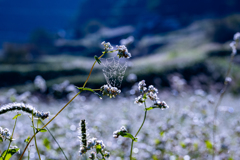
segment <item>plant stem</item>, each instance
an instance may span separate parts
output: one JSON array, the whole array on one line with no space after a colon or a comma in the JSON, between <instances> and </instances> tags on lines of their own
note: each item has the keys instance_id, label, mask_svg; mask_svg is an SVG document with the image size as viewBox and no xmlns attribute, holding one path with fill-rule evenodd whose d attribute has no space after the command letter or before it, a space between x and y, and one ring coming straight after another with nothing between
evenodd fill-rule
<instances>
[{"instance_id":1,"label":"plant stem","mask_svg":"<svg viewBox=\"0 0 240 160\"><path fill-rule=\"evenodd\" d=\"M9 141L10 141L8 146L7 151L3 159L4 160L5 160L7 154L11 144L14 132L16 126L17 120L18 117L17 117L15 121L15 123L13 129L12 134ZM18 113L16 114L18 115Z\"/></svg>"},{"instance_id":2,"label":"plant stem","mask_svg":"<svg viewBox=\"0 0 240 160\"><path fill-rule=\"evenodd\" d=\"M215 158L215 151L216 139L215 139L217 127L216 123L218 114L218 108L224 96L224 94L225 94L228 87L228 84L225 80L224 85L223 89L220 91L220 95L218 100L214 108L213 126L212 134L213 138L213 157L212 159L214 160ZM227 72L226 77L229 77L231 70L233 61L235 54L233 53L232 52L231 56Z\"/></svg>"},{"instance_id":3,"label":"plant stem","mask_svg":"<svg viewBox=\"0 0 240 160\"><path fill-rule=\"evenodd\" d=\"M57 144L61 151L65 157L66 160L68 160L68 159L63 150L55 138L51 132L48 128L49 127L45 127L48 131L54 140ZM43 125L46 125L41 121L43 120L40 120Z\"/></svg>"},{"instance_id":4,"label":"plant stem","mask_svg":"<svg viewBox=\"0 0 240 160\"><path fill-rule=\"evenodd\" d=\"M144 102L145 108L145 112L143 121L140 127L135 135L135 139L136 137L142 128L145 122L147 114L147 109L146 111L147 106L146 108L146 102ZM131 147L130 156L130 160L132 160L132 152L134 140L132 140Z\"/></svg>"},{"instance_id":5,"label":"plant stem","mask_svg":"<svg viewBox=\"0 0 240 160\"><path fill-rule=\"evenodd\" d=\"M79 92L68 102L67 103L52 119L41 128L42 129L43 129L57 117L62 111L63 110L79 95L82 91ZM84 88L86 85L91 75L93 69L97 61L95 59L95 61L92 66L86 81L85 82L82 88ZM35 137L38 132L36 132L31 138L25 148L20 158L18 159L20 160L22 159L24 154L26 150L33 138L34 137ZM104 56L104 54L107 52L105 51L99 58L99 59Z\"/></svg>"},{"instance_id":6,"label":"plant stem","mask_svg":"<svg viewBox=\"0 0 240 160\"><path fill-rule=\"evenodd\" d=\"M36 137L35 135L34 138L36 149L38 154L39 160L41 160L40 154L38 148L36 138ZM33 130L34 136L35 134L35 128L33 118L33 111L32 113L32 117L31 121L32 121Z\"/></svg>"}]
</instances>

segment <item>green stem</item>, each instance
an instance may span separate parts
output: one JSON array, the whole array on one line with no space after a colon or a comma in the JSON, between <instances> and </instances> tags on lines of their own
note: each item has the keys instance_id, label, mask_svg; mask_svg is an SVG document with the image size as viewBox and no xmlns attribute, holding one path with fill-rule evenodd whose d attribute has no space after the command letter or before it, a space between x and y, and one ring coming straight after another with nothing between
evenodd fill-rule
<instances>
[{"instance_id":1,"label":"green stem","mask_svg":"<svg viewBox=\"0 0 240 160\"><path fill-rule=\"evenodd\" d=\"M41 160L40 154L38 148L36 138L36 137L35 135L34 138L36 149L38 154L39 160ZM35 128L33 118L33 111L32 113L32 117L31 121L32 121L33 130L34 136L35 134Z\"/></svg>"},{"instance_id":2,"label":"green stem","mask_svg":"<svg viewBox=\"0 0 240 160\"><path fill-rule=\"evenodd\" d=\"M48 131L54 140L57 144L61 151L65 157L66 160L68 160L68 159L63 150L55 138L51 132L48 128L49 127L45 127ZM43 125L46 125L41 121L43 120L40 120Z\"/></svg>"},{"instance_id":3,"label":"green stem","mask_svg":"<svg viewBox=\"0 0 240 160\"><path fill-rule=\"evenodd\" d=\"M57 117L70 103L83 91L78 92L68 103L67 101L67 103L52 119L41 128L42 129L43 129ZM85 87L91 75L93 69L97 61L95 59L95 61L92 66L86 81L85 82L83 86L83 88ZM20 160L22 159L24 154L26 150L33 138L34 137L35 137L38 132L36 132L31 138L25 148L20 158L18 159ZM99 58L99 59L104 56L104 54L107 52L105 51Z\"/></svg>"},{"instance_id":4,"label":"green stem","mask_svg":"<svg viewBox=\"0 0 240 160\"><path fill-rule=\"evenodd\" d=\"M17 120L17 119L16 117L15 123L13 129L12 134L9 140L10 141L8 146L7 151L3 159L5 160L7 154L11 144L13 137L14 131L16 126ZM18 116L18 113L17 114Z\"/></svg>"},{"instance_id":5,"label":"green stem","mask_svg":"<svg viewBox=\"0 0 240 160\"><path fill-rule=\"evenodd\" d=\"M143 121L140 127L135 135L135 139L142 128L145 122L147 114L147 109L146 111L147 106L146 108L146 102L144 102L145 108L145 112ZM130 160L132 160L132 152L134 140L132 140L131 147L130 156Z\"/></svg>"},{"instance_id":6,"label":"green stem","mask_svg":"<svg viewBox=\"0 0 240 160\"><path fill-rule=\"evenodd\" d=\"M214 110L213 125L212 135L213 139L213 155L212 159L214 160L215 158L215 149L216 141L215 139L217 127L216 123L218 114L218 108L226 92L228 85L228 84L225 80L224 85L224 86L220 93L219 99L218 100L215 106ZM235 54L233 53L232 52L231 56L227 72L226 77L229 77L231 70L233 61Z\"/></svg>"}]
</instances>

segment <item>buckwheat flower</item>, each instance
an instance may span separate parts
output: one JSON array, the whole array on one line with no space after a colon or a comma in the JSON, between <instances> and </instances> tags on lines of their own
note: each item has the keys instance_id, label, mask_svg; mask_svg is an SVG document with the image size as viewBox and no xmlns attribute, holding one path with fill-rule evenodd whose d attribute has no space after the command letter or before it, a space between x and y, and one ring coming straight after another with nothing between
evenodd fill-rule
<instances>
[{"instance_id":1,"label":"buckwheat flower","mask_svg":"<svg viewBox=\"0 0 240 160\"><path fill-rule=\"evenodd\" d=\"M152 85L151 84L148 88L148 92L157 93L158 93L158 89L157 89Z\"/></svg>"},{"instance_id":2,"label":"buckwheat flower","mask_svg":"<svg viewBox=\"0 0 240 160\"><path fill-rule=\"evenodd\" d=\"M110 152L106 151L105 150L104 156L105 158L109 158L110 156Z\"/></svg>"},{"instance_id":3,"label":"buckwheat flower","mask_svg":"<svg viewBox=\"0 0 240 160\"><path fill-rule=\"evenodd\" d=\"M120 130L117 130L113 132L113 138L118 138L119 136Z\"/></svg>"},{"instance_id":4,"label":"buckwheat flower","mask_svg":"<svg viewBox=\"0 0 240 160\"><path fill-rule=\"evenodd\" d=\"M138 88L141 94L142 93L143 93L148 89L144 86L146 86L145 80L143 80L138 83Z\"/></svg>"},{"instance_id":5,"label":"buckwheat flower","mask_svg":"<svg viewBox=\"0 0 240 160\"><path fill-rule=\"evenodd\" d=\"M231 83L232 79L231 77L226 77L225 80L225 84L227 84Z\"/></svg>"},{"instance_id":6,"label":"buckwheat flower","mask_svg":"<svg viewBox=\"0 0 240 160\"><path fill-rule=\"evenodd\" d=\"M91 160L94 160L96 157L96 153L92 151L89 157Z\"/></svg>"},{"instance_id":7,"label":"buckwheat flower","mask_svg":"<svg viewBox=\"0 0 240 160\"><path fill-rule=\"evenodd\" d=\"M100 145L102 150L103 149L105 148L105 145L102 140L97 140L96 145Z\"/></svg>"},{"instance_id":8,"label":"buckwheat flower","mask_svg":"<svg viewBox=\"0 0 240 160\"><path fill-rule=\"evenodd\" d=\"M90 138L92 139L88 140L87 147L88 150L92 149L97 143L97 138Z\"/></svg>"},{"instance_id":9,"label":"buckwheat flower","mask_svg":"<svg viewBox=\"0 0 240 160\"><path fill-rule=\"evenodd\" d=\"M141 94L139 97L138 95L137 99L136 97L134 103L141 105L141 104L145 102L145 100Z\"/></svg>"},{"instance_id":10,"label":"buckwheat flower","mask_svg":"<svg viewBox=\"0 0 240 160\"><path fill-rule=\"evenodd\" d=\"M123 126L119 129L121 130L117 130L113 132L113 138L118 138L120 134L120 132L125 132L123 133L127 132L127 129Z\"/></svg>"},{"instance_id":11,"label":"buckwheat flower","mask_svg":"<svg viewBox=\"0 0 240 160\"><path fill-rule=\"evenodd\" d=\"M80 147L80 151L79 152L80 156L87 152L87 148L83 147Z\"/></svg>"},{"instance_id":12,"label":"buckwheat flower","mask_svg":"<svg viewBox=\"0 0 240 160\"><path fill-rule=\"evenodd\" d=\"M240 39L240 32L236 32L238 33L234 34L234 38L232 38L236 41L239 41Z\"/></svg>"},{"instance_id":13,"label":"buckwheat flower","mask_svg":"<svg viewBox=\"0 0 240 160\"><path fill-rule=\"evenodd\" d=\"M104 95L106 95L110 97L110 98L114 97L115 98L119 93L120 95L121 91L120 89L119 91L117 87L113 87L110 85L104 85L100 88L104 97Z\"/></svg>"},{"instance_id":14,"label":"buckwheat flower","mask_svg":"<svg viewBox=\"0 0 240 160\"><path fill-rule=\"evenodd\" d=\"M156 93L151 92L146 95L151 99L151 100L155 102L156 101L158 101L156 100L160 98L158 98Z\"/></svg>"},{"instance_id":15,"label":"buckwheat flower","mask_svg":"<svg viewBox=\"0 0 240 160\"><path fill-rule=\"evenodd\" d=\"M167 102L161 101L157 101L153 103L155 104L151 107L155 108L159 108L163 110L169 108L169 106L165 103Z\"/></svg>"},{"instance_id":16,"label":"buckwheat flower","mask_svg":"<svg viewBox=\"0 0 240 160\"><path fill-rule=\"evenodd\" d=\"M127 132L127 128L126 130L125 126L123 126L119 129L123 132Z\"/></svg>"},{"instance_id":17,"label":"buckwheat flower","mask_svg":"<svg viewBox=\"0 0 240 160\"><path fill-rule=\"evenodd\" d=\"M0 136L5 139L10 139L11 133L9 129L8 128L4 128L4 130L1 126L0 128Z\"/></svg>"},{"instance_id":18,"label":"buckwheat flower","mask_svg":"<svg viewBox=\"0 0 240 160\"><path fill-rule=\"evenodd\" d=\"M113 49L113 48L110 43L111 42L107 42L107 43L104 41L100 44L103 45L105 50L108 50Z\"/></svg>"},{"instance_id":19,"label":"buckwheat flower","mask_svg":"<svg viewBox=\"0 0 240 160\"><path fill-rule=\"evenodd\" d=\"M123 58L121 57L126 58L130 58L131 56L131 55L128 51L128 50L125 45L122 45L118 46L117 44L116 48L117 46L117 51L118 51L117 55L119 58Z\"/></svg>"},{"instance_id":20,"label":"buckwheat flower","mask_svg":"<svg viewBox=\"0 0 240 160\"><path fill-rule=\"evenodd\" d=\"M237 52L236 46L236 42L234 41L233 40L230 44L230 46L232 49L232 53L234 56Z\"/></svg>"}]
</instances>

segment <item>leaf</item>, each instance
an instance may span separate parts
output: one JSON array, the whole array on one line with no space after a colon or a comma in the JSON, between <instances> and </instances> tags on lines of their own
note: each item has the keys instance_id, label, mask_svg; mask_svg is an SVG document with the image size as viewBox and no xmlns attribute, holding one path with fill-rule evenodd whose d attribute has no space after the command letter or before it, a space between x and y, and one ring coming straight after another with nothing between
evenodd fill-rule
<instances>
[{"instance_id":1,"label":"leaf","mask_svg":"<svg viewBox=\"0 0 240 160\"><path fill-rule=\"evenodd\" d=\"M28 136L28 138L24 140L24 142L29 143L30 139L30 136Z\"/></svg>"},{"instance_id":2,"label":"leaf","mask_svg":"<svg viewBox=\"0 0 240 160\"><path fill-rule=\"evenodd\" d=\"M4 157L4 160L9 160L12 156L14 154L19 151L19 148L14 148L12 149L8 149L8 151L6 150L4 151L0 158L0 160L3 160Z\"/></svg>"},{"instance_id":3,"label":"leaf","mask_svg":"<svg viewBox=\"0 0 240 160\"><path fill-rule=\"evenodd\" d=\"M43 144L47 149L48 150L52 149L51 148L50 141L46 138L43 139Z\"/></svg>"},{"instance_id":4,"label":"leaf","mask_svg":"<svg viewBox=\"0 0 240 160\"><path fill-rule=\"evenodd\" d=\"M118 51L116 50L111 50L113 51L109 51L106 53L112 53Z\"/></svg>"},{"instance_id":5,"label":"leaf","mask_svg":"<svg viewBox=\"0 0 240 160\"><path fill-rule=\"evenodd\" d=\"M92 89L90 88L77 87L78 89L84 91L88 91L92 92L97 95L98 95L100 99L102 99L101 95L100 95Z\"/></svg>"},{"instance_id":6,"label":"leaf","mask_svg":"<svg viewBox=\"0 0 240 160\"><path fill-rule=\"evenodd\" d=\"M101 145L96 145L96 150L97 154L102 152L101 149L102 151Z\"/></svg>"},{"instance_id":7,"label":"leaf","mask_svg":"<svg viewBox=\"0 0 240 160\"><path fill-rule=\"evenodd\" d=\"M154 109L154 107L149 107L144 110L147 111Z\"/></svg>"},{"instance_id":8,"label":"leaf","mask_svg":"<svg viewBox=\"0 0 240 160\"><path fill-rule=\"evenodd\" d=\"M101 64L101 60L95 55L94 57L96 61L97 61L99 65Z\"/></svg>"},{"instance_id":9,"label":"leaf","mask_svg":"<svg viewBox=\"0 0 240 160\"><path fill-rule=\"evenodd\" d=\"M15 119L19 117L20 116L22 115L20 114L18 114L14 116L13 119Z\"/></svg>"},{"instance_id":10,"label":"leaf","mask_svg":"<svg viewBox=\"0 0 240 160\"><path fill-rule=\"evenodd\" d=\"M205 143L207 149L213 149L213 146L211 142L207 140Z\"/></svg>"},{"instance_id":11,"label":"leaf","mask_svg":"<svg viewBox=\"0 0 240 160\"><path fill-rule=\"evenodd\" d=\"M36 128L34 128L38 131L36 132L47 132L47 130L46 129Z\"/></svg>"},{"instance_id":12,"label":"leaf","mask_svg":"<svg viewBox=\"0 0 240 160\"><path fill-rule=\"evenodd\" d=\"M131 134L126 132L120 131L119 135L121 135L123 137L129 138L133 140L135 142L137 142L137 138L136 138Z\"/></svg>"}]
</instances>

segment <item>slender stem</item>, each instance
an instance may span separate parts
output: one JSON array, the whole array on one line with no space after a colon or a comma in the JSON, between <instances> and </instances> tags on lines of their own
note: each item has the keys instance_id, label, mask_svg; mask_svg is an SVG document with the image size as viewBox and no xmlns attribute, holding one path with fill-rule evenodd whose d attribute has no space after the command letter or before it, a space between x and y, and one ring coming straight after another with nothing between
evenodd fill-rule
<instances>
[{"instance_id":1,"label":"slender stem","mask_svg":"<svg viewBox=\"0 0 240 160\"><path fill-rule=\"evenodd\" d=\"M69 105L69 103L70 103L83 91L78 92L69 102L68 101L67 103L52 119L41 128L41 129L45 128L48 124L52 122L52 120L54 120L62 111L63 110ZM86 81L85 82L83 86L83 88L85 87L91 75L93 69L97 61L95 59L95 61L92 66ZM31 138L25 148L20 158L18 159L20 160L22 159L24 154L26 150L33 138L34 137L35 137L38 132L36 132ZM105 55L103 54L107 53L105 49L105 52L103 52L103 53L99 58L99 59Z\"/></svg>"},{"instance_id":2,"label":"slender stem","mask_svg":"<svg viewBox=\"0 0 240 160\"><path fill-rule=\"evenodd\" d=\"M30 150L28 148L28 160L30 159Z\"/></svg>"},{"instance_id":3,"label":"slender stem","mask_svg":"<svg viewBox=\"0 0 240 160\"><path fill-rule=\"evenodd\" d=\"M145 112L143 121L140 127L135 135L135 137L136 137L142 128L145 122L147 114L147 109L146 111L147 106L146 108L146 102L144 102L145 108ZM132 140L131 147L130 156L130 160L132 160L132 152L134 140Z\"/></svg>"},{"instance_id":4,"label":"slender stem","mask_svg":"<svg viewBox=\"0 0 240 160\"><path fill-rule=\"evenodd\" d=\"M220 95L218 100L214 108L213 126L212 134L213 140L213 155L212 159L214 160L215 158L215 153L216 137L215 139L217 127L216 123L218 114L218 108L226 92L228 85L228 84L225 80L224 85L224 86L220 93ZM235 54L233 53L232 52L229 64L227 71L226 77L229 77L231 70L233 61Z\"/></svg>"},{"instance_id":5,"label":"slender stem","mask_svg":"<svg viewBox=\"0 0 240 160\"><path fill-rule=\"evenodd\" d=\"M8 146L7 151L3 159L5 160L7 154L11 144L13 136L15 129L17 121L17 119L18 117L15 119L15 123L13 129L12 134L9 140L10 141ZM18 115L18 113L16 114Z\"/></svg>"},{"instance_id":6,"label":"slender stem","mask_svg":"<svg viewBox=\"0 0 240 160\"><path fill-rule=\"evenodd\" d=\"M81 91L79 92L65 105L52 119L41 128L42 129L44 129L56 116L57 118L57 115L61 113L61 111L65 109L68 105L70 103L81 93ZM36 132L31 138L25 148L20 158L18 159L21 160L27 148L32 140L36 135L38 132Z\"/></svg>"},{"instance_id":7,"label":"slender stem","mask_svg":"<svg viewBox=\"0 0 240 160\"><path fill-rule=\"evenodd\" d=\"M48 131L54 140L57 144L61 151L65 157L66 160L68 160L68 159L63 150L55 138L51 132L48 128L49 127L45 127ZM41 121L43 120L40 120L43 125L46 125Z\"/></svg>"},{"instance_id":8,"label":"slender stem","mask_svg":"<svg viewBox=\"0 0 240 160\"><path fill-rule=\"evenodd\" d=\"M36 149L38 154L39 160L41 160L40 154L38 148L36 138L36 136L35 136L34 136L35 145ZM33 128L33 132L34 134L35 135L35 129L33 118L33 111L32 113L32 119L31 120Z\"/></svg>"}]
</instances>

